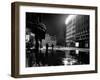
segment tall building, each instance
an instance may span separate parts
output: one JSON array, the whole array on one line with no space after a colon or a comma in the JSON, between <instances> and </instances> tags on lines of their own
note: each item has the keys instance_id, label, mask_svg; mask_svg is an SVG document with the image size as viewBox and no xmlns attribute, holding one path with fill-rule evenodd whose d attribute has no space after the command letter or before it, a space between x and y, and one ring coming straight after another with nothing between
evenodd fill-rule
<instances>
[{"instance_id":1,"label":"tall building","mask_svg":"<svg viewBox=\"0 0 100 80\"><path fill-rule=\"evenodd\" d=\"M69 47L76 47L85 48L89 48L89 16L87 15L69 15L67 19L66 20L66 46Z\"/></svg>"}]
</instances>

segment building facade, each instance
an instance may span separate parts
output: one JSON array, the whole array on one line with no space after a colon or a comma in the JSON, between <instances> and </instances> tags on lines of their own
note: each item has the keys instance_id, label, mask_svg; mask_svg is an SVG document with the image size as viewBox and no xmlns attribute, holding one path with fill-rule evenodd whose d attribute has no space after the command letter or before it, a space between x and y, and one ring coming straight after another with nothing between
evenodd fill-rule
<instances>
[{"instance_id":1,"label":"building facade","mask_svg":"<svg viewBox=\"0 0 100 80\"><path fill-rule=\"evenodd\" d=\"M56 40L56 36L52 36L48 34L46 34L45 37L46 38L42 40L42 46L46 46L47 43L49 45L47 46L52 46L52 45L56 46L57 41Z\"/></svg>"},{"instance_id":2,"label":"building facade","mask_svg":"<svg viewBox=\"0 0 100 80\"><path fill-rule=\"evenodd\" d=\"M76 47L85 48L89 48L89 16L87 15L69 15L70 19L67 21L66 26L66 46L69 47Z\"/></svg>"}]
</instances>

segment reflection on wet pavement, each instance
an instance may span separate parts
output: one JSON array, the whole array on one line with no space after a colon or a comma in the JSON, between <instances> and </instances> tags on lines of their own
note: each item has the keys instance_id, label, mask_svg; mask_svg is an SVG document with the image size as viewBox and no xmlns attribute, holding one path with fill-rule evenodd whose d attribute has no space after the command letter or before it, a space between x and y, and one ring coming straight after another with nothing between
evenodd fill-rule
<instances>
[{"instance_id":1,"label":"reflection on wet pavement","mask_svg":"<svg viewBox=\"0 0 100 80\"><path fill-rule=\"evenodd\" d=\"M53 52L50 48L47 53L46 51L45 53L45 48L44 50L40 50L40 53L38 54L39 56L39 60L37 65L36 61L35 56L34 59L30 60L33 62L31 62L32 66L30 67L35 66L33 67L42 66L57 66L66 65L64 66L69 65L76 65L89 64L89 51L86 51L82 52L84 51L74 50L53 50ZM27 66L29 67L28 64ZM32 55L34 56L34 54Z\"/></svg>"}]
</instances>

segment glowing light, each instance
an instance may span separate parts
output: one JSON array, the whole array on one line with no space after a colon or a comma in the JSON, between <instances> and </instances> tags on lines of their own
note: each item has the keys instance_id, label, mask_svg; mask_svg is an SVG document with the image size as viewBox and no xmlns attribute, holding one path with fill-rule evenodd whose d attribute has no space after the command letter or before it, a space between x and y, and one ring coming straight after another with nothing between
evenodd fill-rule
<instances>
[{"instance_id":1,"label":"glowing light","mask_svg":"<svg viewBox=\"0 0 100 80\"><path fill-rule=\"evenodd\" d=\"M77 47L79 47L79 42L76 42L75 45Z\"/></svg>"},{"instance_id":2,"label":"glowing light","mask_svg":"<svg viewBox=\"0 0 100 80\"><path fill-rule=\"evenodd\" d=\"M76 50L76 54L79 54L79 50Z\"/></svg>"},{"instance_id":3,"label":"glowing light","mask_svg":"<svg viewBox=\"0 0 100 80\"><path fill-rule=\"evenodd\" d=\"M70 15L66 18L65 23L66 24L70 23L68 22L70 21L77 16L75 15Z\"/></svg>"}]
</instances>

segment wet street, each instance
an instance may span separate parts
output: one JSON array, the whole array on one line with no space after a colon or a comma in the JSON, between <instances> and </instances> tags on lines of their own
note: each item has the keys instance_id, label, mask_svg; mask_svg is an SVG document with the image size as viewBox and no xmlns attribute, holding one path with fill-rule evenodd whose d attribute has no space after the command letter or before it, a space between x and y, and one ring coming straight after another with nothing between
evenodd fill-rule
<instances>
[{"instance_id":1,"label":"wet street","mask_svg":"<svg viewBox=\"0 0 100 80\"><path fill-rule=\"evenodd\" d=\"M67 48L54 48L54 49L53 51L50 47L48 50L48 52L46 52L45 48L43 48L39 51L41 52L37 55L39 55L38 62L37 64L36 61L35 56L32 57L31 62L32 66L36 67L39 66L57 66L66 65L64 66L69 65L78 65L89 64L89 49L75 48L69 48L71 49ZM28 61L27 62L28 64Z\"/></svg>"}]
</instances>

